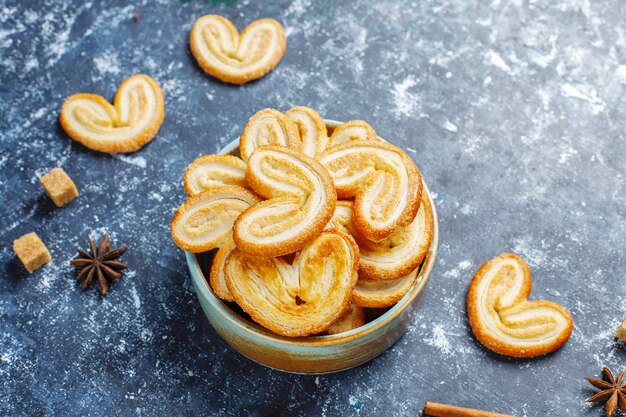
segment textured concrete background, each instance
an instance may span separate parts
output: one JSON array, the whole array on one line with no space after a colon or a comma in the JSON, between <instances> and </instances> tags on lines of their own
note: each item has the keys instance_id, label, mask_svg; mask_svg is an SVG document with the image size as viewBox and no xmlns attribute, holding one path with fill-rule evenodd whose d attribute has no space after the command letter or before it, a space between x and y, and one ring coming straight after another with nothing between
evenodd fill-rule
<instances>
[{"instance_id":1,"label":"textured concrete background","mask_svg":"<svg viewBox=\"0 0 626 417\"><path fill-rule=\"evenodd\" d=\"M601 416L602 411L582 403L591 392L582 376L597 374L602 364L624 369L626 352L611 336L626 312L625 258L626 236L626 120L626 3L619 1L427 1L281 2L129 1L56 2L0 0L0 180L2 195L0 230L0 415L20 415L417 416L427 399L528 416ZM242 357L223 342L206 321L193 292L184 257L169 239L168 224L174 209L185 199L181 181L185 166L199 155L214 152L239 134L249 116L265 106L285 110L300 103L318 109L325 117L343 120L362 118L370 122L380 135L405 148L418 164L436 197L441 229L440 255L413 326L400 342L379 358L359 368L333 375L300 377L269 370ZM551 299L569 308L576 324L571 340L555 354L537 360L513 361L489 353L471 337L463 305L467 286L478 265L504 251L516 251L528 261L535 275L533 297ZM140 151L126 156L95 153L69 140L56 122L63 99L74 92L95 92L111 99L120 81L137 72L145 72L160 82L166 96L166 118L157 139ZM276 17L287 29L288 49L278 68L262 80L237 88L203 75L188 52L187 37L194 19L205 13L225 14L240 29L258 17ZM98 238L106 229L117 243L131 247L123 259L133 267L103 299L96 290L81 291L67 262L87 237ZM46 241L54 261L28 277L9 248L14 238L34 230ZM45 196L36 178L57 165L72 175L82 195L67 207L57 210ZM138 23L132 20L134 10L142 12Z\"/></svg>"}]
</instances>

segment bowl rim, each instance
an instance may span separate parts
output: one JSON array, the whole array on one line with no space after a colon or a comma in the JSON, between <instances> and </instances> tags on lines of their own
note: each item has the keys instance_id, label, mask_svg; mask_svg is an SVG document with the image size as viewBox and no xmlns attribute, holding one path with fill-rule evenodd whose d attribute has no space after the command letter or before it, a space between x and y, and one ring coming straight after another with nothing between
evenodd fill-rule
<instances>
[{"instance_id":1,"label":"bowl rim","mask_svg":"<svg viewBox=\"0 0 626 417\"><path fill-rule=\"evenodd\" d=\"M307 347L313 347L338 344L373 333L384 327L402 314L421 292L426 285L435 263L438 246L439 230L436 206L426 182L423 179L423 189L427 194L433 216L433 236L429 250L422 264L416 281L404 297L380 316L364 325L352 330L332 335L315 335L299 337L289 337L278 335L259 325L242 317L233 311L221 300L211 290L198 261L196 254L189 252L185 252L187 262L198 297L202 296L214 310L239 330L265 340L271 343L295 345ZM239 146L239 138L235 138L221 149L217 154L227 154L232 152ZM343 123L330 119L323 119L326 126L333 128Z\"/></svg>"}]
</instances>

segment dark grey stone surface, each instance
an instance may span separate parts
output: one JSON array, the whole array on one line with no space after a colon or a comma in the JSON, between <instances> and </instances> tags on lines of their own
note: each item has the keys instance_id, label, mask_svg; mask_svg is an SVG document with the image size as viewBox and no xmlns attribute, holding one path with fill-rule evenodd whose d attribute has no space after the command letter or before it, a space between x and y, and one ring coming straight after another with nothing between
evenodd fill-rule
<instances>
[{"instance_id":1,"label":"dark grey stone surface","mask_svg":"<svg viewBox=\"0 0 626 417\"><path fill-rule=\"evenodd\" d=\"M603 412L582 402L591 392L582 376L598 373L602 364L624 369L626 352L612 337L626 310L625 258L626 236L626 118L626 3L619 1L432 1L415 3L397 1L311 2L105 1L74 2L1 0L0 7L0 181L2 192L0 224L0 414L10 416L70 415L343 416L417 416L427 399L525 416L600 416ZM238 135L248 117L265 106L284 110L301 103L316 108L326 117L341 120L361 118L370 122L381 135L408 150L436 195L441 232L439 257L414 324L398 344L368 364L346 372L322 376L288 375L254 364L227 346L208 324L195 297L183 255L170 240L168 226L173 211L185 199L180 180L187 164L199 155L214 152ZM516 251L528 261L535 275L533 297L555 300L570 309L576 325L570 341L557 353L537 360L513 361L489 353L473 339L466 318L464 300L468 283L480 264L504 251ZM95 92L111 98L122 79L141 71L159 80L166 97L166 119L156 139L142 150L128 156L97 154L70 140L56 122L63 99L74 92ZM289 48L277 69L261 80L238 88L203 75L188 52L187 37L194 19L205 13L225 14L241 29L255 18L275 17L286 25ZM131 246L124 258L133 268L102 298L96 290L81 291L67 262L87 237L98 238L107 230L116 243ZM12 239L35 230L52 251L53 261L28 277L11 251ZM82 195L67 207L57 210L44 194L36 178L57 165L72 175ZM134 10L142 12L138 23L132 20Z\"/></svg>"}]
</instances>

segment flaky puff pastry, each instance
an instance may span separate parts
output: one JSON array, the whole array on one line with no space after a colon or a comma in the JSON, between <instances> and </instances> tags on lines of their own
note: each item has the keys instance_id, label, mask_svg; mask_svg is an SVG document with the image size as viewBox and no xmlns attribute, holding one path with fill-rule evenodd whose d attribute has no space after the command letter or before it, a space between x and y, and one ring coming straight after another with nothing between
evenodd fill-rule
<instances>
[{"instance_id":1,"label":"flaky puff pastry","mask_svg":"<svg viewBox=\"0 0 626 417\"><path fill-rule=\"evenodd\" d=\"M236 84L243 84L262 77L273 69L281 60L286 49L286 38L283 26L277 20L266 18L257 20L251 23L240 35L235 27L227 18L217 15L205 15L196 20L192 28L189 41L192 54L205 72L225 82Z\"/></svg>"},{"instance_id":2,"label":"flaky puff pastry","mask_svg":"<svg viewBox=\"0 0 626 417\"><path fill-rule=\"evenodd\" d=\"M369 280L365 279L360 276L355 287L353 295L353 303L361 307L374 308L384 308L389 307L397 303L407 293L417 280L419 268L419 266L407 275L393 280Z\"/></svg>"},{"instance_id":3,"label":"flaky puff pastry","mask_svg":"<svg viewBox=\"0 0 626 417\"><path fill-rule=\"evenodd\" d=\"M68 135L74 140L93 150L110 153L125 153L137 151L156 136L164 117L164 101L163 94L157 82L147 75L137 74L125 80L119 87L112 105L100 95L85 93L74 94L66 99L62 107L60 117L60 124Z\"/></svg>"},{"instance_id":4,"label":"flaky puff pastry","mask_svg":"<svg viewBox=\"0 0 626 417\"><path fill-rule=\"evenodd\" d=\"M211 288L215 294L221 299L225 301L233 302L235 301L227 286L224 270L226 260L231 253L236 250L236 247L232 237L228 237L221 245L217 252L214 255L210 270L209 280Z\"/></svg>"},{"instance_id":5,"label":"flaky puff pastry","mask_svg":"<svg viewBox=\"0 0 626 417\"><path fill-rule=\"evenodd\" d=\"M367 122L360 120L353 120L341 124L334 129L329 140L328 146L329 147L357 140L377 140L377 135L375 131Z\"/></svg>"},{"instance_id":6,"label":"flaky puff pastry","mask_svg":"<svg viewBox=\"0 0 626 417\"><path fill-rule=\"evenodd\" d=\"M308 107L302 106L297 106L285 112L285 116L294 123L297 128L300 140L298 150L311 157L315 158L321 155L327 147L329 139L327 133L326 126L321 116L314 110Z\"/></svg>"},{"instance_id":7,"label":"flaky puff pastry","mask_svg":"<svg viewBox=\"0 0 626 417\"><path fill-rule=\"evenodd\" d=\"M227 259L225 267L226 283L237 304L258 323L275 333L286 336L303 336L322 332L340 317L348 307L357 278L358 258L358 247L351 237L335 231L324 231L298 254L291 265L281 258L263 258L248 255L236 249Z\"/></svg>"},{"instance_id":8,"label":"flaky puff pastry","mask_svg":"<svg viewBox=\"0 0 626 417\"><path fill-rule=\"evenodd\" d=\"M469 287L467 298L467 308L469 321L475 336L483 345L499 354L515 357L534 357L552 352L560 348L569 338L572 332L573 324L570 314L565 308L551 301L528 301L527 299L531 291L532 281L530 268L522 258L515 254L505 253L483 264L476 273Z\"/></svg>"},{"instance_id":9,"label":"flaky puff pastry","mask_svg":"<svg viewBox=\"0 0 626 417\"><path fill-rule=\"evenodd\" d=\"M184 175L184 187L188 195L191 196L218 186L231 185L246 187L245 175L246 165L240 158L232 155L204 155L193 161L188 167Z\"/></svg>"},{"instance_id":10,"label":"flaky puff pastry","mask_svg":"<svg viewBox=\"0 0 626 417\"><path fill-rule=\"evenodd\" d=\"M241 214L234 223L233 236L238 249L248 253L264 257L273 257L285 255L301 249L312 241L323 229L333 214L336 204L336 195L332 179L326 170L315 160L299 152L280 146L264 146L256 149L248 161L246 173L246 182L251 189L267 200L255 204Z\"/></svg>"},{"instance_id":11,"label":"flaky puff pastry","mask_svg":"<svg viewBox=\"0 0 626 417\"><path fill-rule=\"evenodd\" d=\"M324 331L324 334L332 335L346 332L362 326L365 324L365 313L363 308L352 303L350 303L347 310L334 322Z\"/></svg>"},{"instance_id":12,"label":"flaky puff pastry","mask_svg":"<svg viewBox=\"0 0 626 417\"><path fill-rule=\"evenodd\" d=\"M283 146L298 150L300 149L300 141L296 125L289 120L284 114L274 109L267 108L259 111L249 119L240 138L240 154L243 161L247 162L250 156L255 149L261 146L268 145L276 145Z\"/></svg>"},{"instance_id":13,"label":"flaky puff pastry","mask_svg":"<svg viewBox=\"0 0 626 417\"><path fill-rule=\"evenodd\" d=\"M410 224L414 219L419 208L422 190L422 180L420 172L409 156L399 148L382 141L363 141L358 140L344 143L327 149L319 160L330 173L333 178L338 197L347 198L354 197L354 223L360 234L373 242L380 241L390 236L400 227Z\"/></svg>"},{"instance_id":14,"label":"flaky puff pastry","mask_svg":"<svg viewBox=\"0 0 626 417\"><path fill-rule=\"evenodd\" d=\"M175 244L182 249L194 253L206 252L219 247L225 240L231 236L233 224L236 218L246 209L261 200L255 194L239 186L220 186L189 197L177 210L170 224L170 231Z\"/></svg>"}]
</instances>

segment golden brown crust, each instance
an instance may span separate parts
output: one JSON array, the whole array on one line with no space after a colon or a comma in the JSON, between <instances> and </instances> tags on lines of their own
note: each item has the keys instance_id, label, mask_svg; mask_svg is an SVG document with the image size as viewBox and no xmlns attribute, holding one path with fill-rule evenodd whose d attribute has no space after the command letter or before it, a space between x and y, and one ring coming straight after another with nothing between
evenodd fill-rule
<instances>
[{"instance_id":1,"label":"golden brown crust","mask_svg":"<svg viewBox=\"0 0 626 417\"><path fill-rule=\"evenodd\" d=\"M225 274L224 275L225 262L227 258L236 248L231 236L225 240L225 241L215 254L211 266L209 279L211 288L217 297L225 301L231 302L235 301L227 286Z\"/></svg>"},{"instance_id":2,"label":"golden brown crust","mask_svg":"<svg viewBox=\"0 0 626 417\"><path fill-rule=\"evenodd\" d=\"M340 144L357 140L377 140L377 135L375 131L367 122L360 120L353 120L341 124L335 128L329 140L328 147L336 146Z\"/></svg>"},{"instance_id":3,"label":"golden brown crust","mask_svg":"<svg viewBox=\"0 0 626 417\"><path fill-rule=\"evenodd\" d=\"M565 308L551 301L528 301L527 298L531 291L532 281L530 269L523 259L516 254L504 253L483 264L476 273L469 287L467 298L467 308L469 321L475 336L483 345L499 354L515 357L533 357L543 355L559 349L569 338L572 332L573 324L570 314Z\"/></svg>"},{"instance_id":4,"label":"golden brown crust","mask_svg":"<svg viewBox=\"0 0 626 417\"><path fill-rule=\"evenodd\" d=\"M365 324L365 312L363 308L352 303L350 303L346 311L334 322L324 331L324 334L332 335L346 332L362 326Z\"/></svg>"},{"instance_id":5,"label":"golden brown crust","mask_svg":"<svg viewBox=\"0 0 626 417\"><path fill-rule=\"evenodd\" d=\"M100 95L84 93L75 94L67 98L63 104L60 116L60 124L68 135L74 140L93 150L110 153L126 153L136 151L152 140L156 135L162 123L164 116L164 103L163 94L157 82L147 75L137 74L128 78L118 87L113 106Z\"/></svg>"},{"instance_id":6,"label":"golden brown crust","mask_svg":"<svg viewBox=\"0 0 626 417\"><path fill-rule=\"evenodd\" d=\"M419 266L407 275L393 280L368 280L363 278L359 274L359 279L355 287L353 295L353 303L360 306L370 308L384 308L389 307L397 303L411 288L417 280Z\"/></svg>"},{"instance_id":7,"label":"golden brown crust","mask_svg":"<svg viewBox=\"0 0 626 417\"><path fill-rule=\"evenodd\" d=\"M222 186L208 190L190 197L177 210L170 224L170 231L175 244L182 249L194 253L205 252L219 247L231 234L233 222L242 211L259 201L258 196L251 192L239 186Z\"/></svg>"},{"instance_id":8,"label":"golden brown crust","mask_svg":"<svg viewBox=\"0 0 626 417\"><path fill-rule=\"evenodd\" d=\"M296 255L292 266L280 258L261 258L248 255L236 249L226 260L225 272L227 286L238 305L258 323L277 334L294 337L318 333L326 329L343 314L348 307L357 278L358 258L358 248L352 238L339 232L325 231Z\"/></svg>"},{"instance_id":9,"label":"golden brown crust","mask_svg":"<svg viewBox=\"0 0 626 417\"><path fill-rule=\"evenodd\" d=\"M297 149L310 157L315 158L321 155L328 146L328 138L326 126L321 116L314 110L308 107L302 106L297 106L285 112L285 116L294 123L297 128L300 143Z\"/></svg>"},{"instance_id":10,"label":"golden brown crust","mask_svg":"<svg viewBox=\"0 0 626 417\"><path fill-rule=\"evenodd\" d=\"M289 147L297 150L300 146L300 141L296 125L289 120L285 115L274 109L267 108L259 111L249 119L245 126L240 138L240 154L243 161L247 162L251 154L257 147L267 145L275 145Z\"/></svg>"},{"instance_id":11,"label":"golden brown crust","mask_svg":"<svg viewBox=\"0 0 626 417\"><path fill-rule=\"evenodd\" d=\"M343 199L354 197L354 223L360 234L372 241L377 242L390 236L397 228L410 224L415 217L419 208L422 190L422 180L420 172L409 156L400 149L385 141L351 141L327 149L319 160L333 177L338 197Z\"/></svg>"},{"instance_id":12,"label":"golden brown crust","mask_svg":"<svg viewBox=\"0 0 626 417\"><path fill-rule=\"evenodd\" d=\"M249 187L260 195L269 199L254 205L242 213L234 223L233 236L237 247L242 251L264 257L272 257L281 256L299 250L309 243L322 231L333 214L336 204L336 195L331 178L328 173L318 162L302 153L280 146L263 146L256 149L249 159L246 174L246 180Z\"/></svg>"},{"instance_id":13,"label":"golden brown crust","mask_svg":"<svg viewBox=\"0 0 626 417\"><path fill-rule=\"evenodd\" d=\"M188 196L191 196L218 186L231 185L246 187L245 175L246 165L240 158L232 155L204 155L193 161L188 167L184 175L184 187Z\"/></svg>"},{"instance_id":14,"label":"golden brown crust","mask_svg":"<svg viewBox=\"0 0 626 417\"><path fill-rule=\"evenodd\" d=\"M236 84L243 84L262 77L275 68L282 58L286 49L286 38L283 26L277 20L266 18L257 20L248 25L240 36L231 21L220 15L205 15L196 20L192 28L189 40L190 50L201 68L207 73L225 82Z\"/></svg>"}]
</instances>

